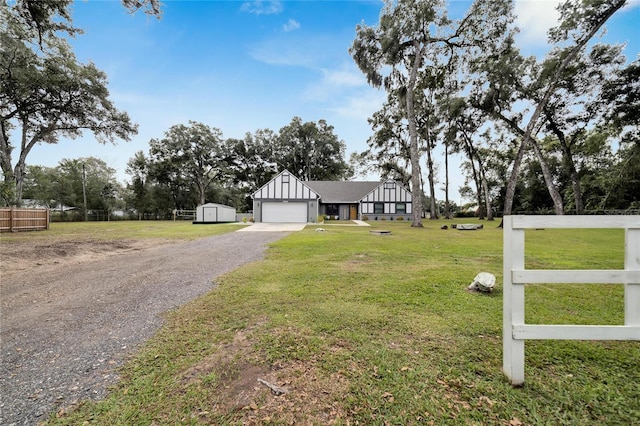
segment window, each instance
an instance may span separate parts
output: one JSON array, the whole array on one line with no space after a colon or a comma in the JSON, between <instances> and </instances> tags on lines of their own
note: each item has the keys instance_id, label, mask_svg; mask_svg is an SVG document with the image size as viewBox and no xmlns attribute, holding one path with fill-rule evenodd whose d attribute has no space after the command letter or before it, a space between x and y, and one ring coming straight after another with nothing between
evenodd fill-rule
<instances>
[{"instance_id":1,"label":"window","mask_svg":"<svg viewBox=\"0 0 640 426\"><path fill-rule=\"evenodd\" d=\"M333 216L338 215L339 215L339 206L336 204L329 204L325 205L325 214Z\"/></svg>"},{"instance_id":2,"label":"window","mask_svg":"<svg viewBox=\"0 0 640 426\"><path fill-rule=\"evenodd\" d=\"M396 203L396 214L403 214L403 216L406 212L406 203Z\"/></svg>"},{"instance_id":3,"label":"window","mask_svg":"<svg viewBox=\"0 0 640 426\"><path fill-rule=\"evenodd\" d=\"M384 183L384 189L395 189L396 185L397 184L393 181L388 181Z\"/></svg>"},{"instance_id":4,"label":"window","mask_svg":"<svg viewBox=\"0 0 640 426\"><path fill-rule=\"evenodd\" d=\"M382 203L374 203L374 214L383 214L384 212L384 204Z\"/></svg>"},{"instance_id":5,"label":"window","mask_svg":"<svg viewBox=\"0 0 640 426\"><path fill-rule=\"evenodd\" d=\"M289 183L290 175L285 173L285 174L282 175L282 183Z\"/></svg>"}]
</instances>

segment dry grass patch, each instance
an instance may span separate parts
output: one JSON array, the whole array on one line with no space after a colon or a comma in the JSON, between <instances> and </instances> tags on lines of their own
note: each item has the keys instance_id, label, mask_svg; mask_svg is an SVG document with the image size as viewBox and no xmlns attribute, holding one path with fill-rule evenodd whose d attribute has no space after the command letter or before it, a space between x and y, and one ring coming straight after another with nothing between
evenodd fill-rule
<instances>
[{"instance_id":1,"label":"dry grass patch","mask_svg":"<svg viewBox=\"0 0 640 426\"><path fill-rule=\"evenodd\" d=\"M259 335L265 332L262 323L236 332L231 342L217 345L215 352L177 374L180 384L176 391L184 394L206 390L212 397L209 410L195 410L190 417L200 423L218 424L223 419L232 424L255 425L271 423L280 424L333 424L345 417L341 403L349 388L349 380L340 372L325 373L318 365L318 360L279 360L268 364L264 361L267 355L255 349L259 344ZM269 330L271 336L290 335L292 329ZM334 352L342 350L338 345L327 350Z\"/></svg>"}]
</instances>

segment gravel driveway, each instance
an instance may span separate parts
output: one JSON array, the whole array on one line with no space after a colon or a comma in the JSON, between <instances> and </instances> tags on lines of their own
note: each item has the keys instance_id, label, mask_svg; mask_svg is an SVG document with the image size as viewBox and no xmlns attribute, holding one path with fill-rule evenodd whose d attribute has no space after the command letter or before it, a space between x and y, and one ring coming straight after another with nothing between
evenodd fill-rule
<instances>
[{"instance_id":1,"label":"gravel driveway","mask_svg":"<svg viewBox=\"0 0 640 426\"><path fill-rule=\"evenodd\" d=\"M70 265L61 265L43 270L36 269L26 274L2 275L1 291L0 416L1 425L34 425L46 419L51 411L85 399L100 399L106 395L108 387L117 381L117 368L136 347L155 333L163 323L162 314L211 290L215 285L215 278L245 263L262 259L266 246L288 234L281 232L234 232L189 242L156 247L136 252L104 257L93 261Z\"/></svg>"}]
</instances>

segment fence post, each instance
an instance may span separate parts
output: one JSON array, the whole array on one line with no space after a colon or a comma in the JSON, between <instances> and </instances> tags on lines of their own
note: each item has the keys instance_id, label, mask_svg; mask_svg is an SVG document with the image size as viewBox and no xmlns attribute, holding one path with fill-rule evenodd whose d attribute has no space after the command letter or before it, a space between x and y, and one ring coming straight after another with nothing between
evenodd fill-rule
<instances>
[{"instance_id":1,"label":"fence post","mask_svg":"<svg viewBox=\"0 0 640 426\"><path fill-rule=\"evenodd\" d=\"M503 371L513 386L521 386L524 382L524 348L525 340L640 340L640 216L627 217L549 216L504 216L503 253L504 258L503 277L504 288L503 303ZM625 232L624 270L611 269L593 270L525 269L524 253L526 229L549 228L623 228ZM525 283L533 285L538 284L624 284L624 325L575 325L525 324L524 317L525 310L524 301Z\"/></svg>"},{"instance_id":2,"label":"fence post","mask_svg":"<svg viewBox=\"0 0 640 426\"><path fill-rule=\"evenodd\" d=\"M13 206L11 206L9 216L9 224L10 232L14 232L14 220L15 214L14 216L15 211L15 207Z\"/></svg>"},{"instance_id":3,"label":"fence post","mask_svg":"<svg viewBox=\"0 0 640 426\"><path fill-rule=\"evenodd\" d=\"M625 292L625 315L624 317L626 326L640 326L640 282L627 282L624 284ZM624 264L625 270L640 270L640 229L635 228L630 228L625 230L625 262Z\"/></svg>"},{"instance_id":4,"label":"fence post","mask_svg":"<svg viewBox=\"0 0 640 426\"><path fill-rule=\"evenodd\" d=\"M513 324L524 324L524 285L517 283L513 286L511 270L516 269L524 269L524 229L513 230L512 216L504 216L503 221L503 252L504 258L503 267L503 371L513 386L521 386L524 382L524 340L514 339Z\"/></svg>"}]
</instances>

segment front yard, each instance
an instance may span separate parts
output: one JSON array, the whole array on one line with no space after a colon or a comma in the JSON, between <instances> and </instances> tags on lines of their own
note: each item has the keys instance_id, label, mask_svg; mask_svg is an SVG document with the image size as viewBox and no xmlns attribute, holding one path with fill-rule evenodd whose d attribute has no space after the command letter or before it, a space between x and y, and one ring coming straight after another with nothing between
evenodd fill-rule
<instances>
[{"instance_id":1,"label":"front yard","mask_svg":"<svg viewBox=\"0 0 640 426\"><path fill-rule=\"evenodd\" d=\"M50 424L352 424L585 425L634 424L640 416L640 345L636 342L535 341L526 343L526 382L524 388L512 388L502 374L502 232L494 222L477 231L441 230L440 226L457 221L425 221L425 229L412 229L407 222L370 222L372 227L325 226L321 233L313 225L274 244L265 261L254 263L226 275L217 289L169 314L166 326L124 367L122 380L108 399L51 415ZM578 233L559 230L543 230L527 233L527 263L538 268L622 268L624 240L622 231L585 230ZM623 286L539 286L527 289L527 322L621 324L623 316ZM497 290L489 295L467 292L466 287L482 270L497 275ZM391 235L373 235L369 231L376 228L391 230Z\"/></svg>"}]
</instances>

